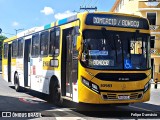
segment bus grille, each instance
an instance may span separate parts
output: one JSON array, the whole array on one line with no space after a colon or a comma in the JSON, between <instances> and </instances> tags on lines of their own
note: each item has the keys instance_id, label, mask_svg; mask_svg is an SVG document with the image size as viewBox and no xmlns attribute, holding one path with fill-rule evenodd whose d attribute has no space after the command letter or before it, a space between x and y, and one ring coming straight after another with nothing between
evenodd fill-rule
<instances>
[{"instance_id":1,"label":"bus grille","mask_svg":"<svg viewBox=\"0 0 160 120\"><path fill-rule=\"evenodd\" d=\"M116 96L118 95L109 93L107 95L108 99L116 99L117 97Z\"/></svg>"},{"instance_id":2,"label":"bus grille","mask_svg":"<svg viewBox=\"0 0 160 120\"><path fill-rule=\"evenodd\" d=\"M123 82L130 81L134 81L143 80L147 78L147 75L144 73L98 73L96 76L95 74L95 78L105 81L123 81L121 82L125 81Z\"/></svg>"},{"instance_id":3,"label":"bus grille","mask_svg":"<svg viewBox=\"0 0 160 120\"><path fill-rule=\"evenodd\" d=\"M134 93L102 93L102 98L105 100L119 100L118 97L119 96L129 96L129 99L126 100L132 100L141 99L143 96L143 92L136 92Z\"/></svg>"},{"instance_id":4,"label":"bus grille","mask_svg":"<svg viewBox=\"0 0 160 120\"><path fill-rule=\"evenodd\" d=\"M130 99L137 99L138 97L138 93L133 93L130 95Z\"/></svg>"}]
</instances>

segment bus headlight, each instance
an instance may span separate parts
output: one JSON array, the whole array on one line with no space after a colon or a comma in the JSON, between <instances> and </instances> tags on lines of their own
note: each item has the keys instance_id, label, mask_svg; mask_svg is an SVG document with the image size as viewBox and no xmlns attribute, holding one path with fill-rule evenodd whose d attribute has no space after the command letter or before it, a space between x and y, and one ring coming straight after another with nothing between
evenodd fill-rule
<instances>
[{"instance_id":1,"label":"bus headlight","mask_svg":"<svg viewBox=\"0 0 160 120\"><path fill-rule=\"evenodd\" d=\"M97 85L94 83L85 79L86 78L82 78L82 83L90 89L96 92L97 93L99 93L99 89L98 85Z\"/></svg>"},{"instance_id":2,"label":"bus headlight","mask_svg":"<svg viewBox=\"0 0 160 120\"><path fill-rule=\"evenodd\" d=\"M82 83L88 87L90 87L90 86L89 83L90 85L89 81L83 78L82 79Z\"/></svg>"},{"instance_id":3,"label":"bus headlight","mask_svg":"<svg viewBox=\"0 0 160 120\"><path fill-rule=\"evenodd\" d=\"M92 90L98 93L99 93L99 89L97 85L93 83L92 84Z\"/></svg>"},{"instance_id":4,"label":"bus headlight","mask_svg":"<svg viewBox=\"0 0 160 120\"><path fill-rule=\"evenodd\" d=\"M149 89L151 84L151 80L147 83L146 84L144 87L144 93Z\"/></svg>"}]
</instances>

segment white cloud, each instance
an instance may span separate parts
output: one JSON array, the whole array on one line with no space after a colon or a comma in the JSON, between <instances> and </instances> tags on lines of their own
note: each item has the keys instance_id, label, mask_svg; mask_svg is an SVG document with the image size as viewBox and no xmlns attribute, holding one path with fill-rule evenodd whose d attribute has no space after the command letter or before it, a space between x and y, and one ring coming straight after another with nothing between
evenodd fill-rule
<instances>
[{"instance_id":1,"label":"white cloud","mask_svg":"<svg viewBox=\"0 0 160 120\"><path fill-rule=\"evenodd\" d=\"M66 18L71 16L74 15L75 15L75 13L68 10L63 13L58 13L54 15L55 18L59 20L60 19Z\"/></svg>"},{"instance_id":2,"label":"white cloud","mask_svg":"<svg viewBox=\"0 0 160 120\"><path fill-rule=\"evenodd\" d=\"M54 10L50 7L44 7L44 9L39 12L46 14L44 15L47 15L54 14Z\"/></svg>"},{"instance_id":3,"label":"white cloud","mask_svg":"<svg viewBox=\"0 0 160 120\"><path fill-rule=\"evenodd\" d=\"M14 26L19 26L19 23L15 21L12 23L12 26L16 27Z\"/></svg>"}]
</instances>

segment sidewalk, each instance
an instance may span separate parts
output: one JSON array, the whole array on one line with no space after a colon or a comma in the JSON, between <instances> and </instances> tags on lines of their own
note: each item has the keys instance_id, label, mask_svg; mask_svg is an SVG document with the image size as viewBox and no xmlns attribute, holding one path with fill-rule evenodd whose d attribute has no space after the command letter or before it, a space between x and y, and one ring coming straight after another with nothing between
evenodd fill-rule
<instances>
[{"instance_id":1,"label":"sidewalk","mask_svg":"<svg viewBox=\"0 0 160 120\"><path fill-rule=\"evenodd\" d=\"M155 89L156 91L155 87L155 83L151 83L151 91L153 89L154 90ZM157 84L157 89L160 89L160 83Z\"/></svg>"}]
</instances>

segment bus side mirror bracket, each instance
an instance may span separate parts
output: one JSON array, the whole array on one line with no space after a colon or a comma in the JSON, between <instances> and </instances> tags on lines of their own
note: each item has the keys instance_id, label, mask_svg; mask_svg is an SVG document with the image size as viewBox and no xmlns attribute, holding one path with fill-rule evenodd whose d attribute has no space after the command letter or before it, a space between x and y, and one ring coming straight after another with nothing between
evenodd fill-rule
<instances>
[{"instance_id":1,"label":"bus side mirror bracket","mask_svg":"<svg viewBox=\"0 0 160 120\"><path fill-rule=\"evenodd\" d=\"M77 46L76 47L79 52L80 50L82 45L82 41L81 36L77 36Z\"/></svg>"},{"instance_id":2,"label":"bus side mirror bracket","mask_svg":"<svg viewBox=\"0 0 160 120\"><path fill-rule=\"evenodd\" d=\"M81 36L77 36L77 44L76 48L78 52L78 60L82 59L81 58L83 45L82 44L82 37Z\"/></svg>"}]
</instances>

